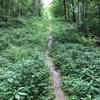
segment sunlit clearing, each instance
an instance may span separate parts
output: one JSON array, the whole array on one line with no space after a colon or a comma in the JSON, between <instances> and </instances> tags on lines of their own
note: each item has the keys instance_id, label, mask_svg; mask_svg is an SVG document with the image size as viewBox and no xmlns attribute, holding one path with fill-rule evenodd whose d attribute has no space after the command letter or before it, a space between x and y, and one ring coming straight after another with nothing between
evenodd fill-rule
<instances>
[{"instance_id":1,"label":"sunlit clearing","mask_svg":"<svg viewBox=\"0 0 100 100\"><path fill-rule=\"evenodd\" d=\"M45 7L49 6L49 4L53 1L51 0L43 0L44 5Z\"/></svg>"}]
</instances>

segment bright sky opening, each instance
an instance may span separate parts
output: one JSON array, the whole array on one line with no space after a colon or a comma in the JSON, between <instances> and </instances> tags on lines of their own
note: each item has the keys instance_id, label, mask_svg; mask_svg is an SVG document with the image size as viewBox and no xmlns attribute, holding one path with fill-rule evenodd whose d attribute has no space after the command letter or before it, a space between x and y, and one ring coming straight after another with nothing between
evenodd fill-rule
<instances>
[{"instance_id":1,"label":"bright sky opening","mask_svg":"<svg viewBox=\"0 0 100 100\"><path fill-rule=\"evenodd\" d=\"M44 5L45 7L49 6L49 4L53 1L51 0L43 0Z\"/></svg>"}]
</instances>

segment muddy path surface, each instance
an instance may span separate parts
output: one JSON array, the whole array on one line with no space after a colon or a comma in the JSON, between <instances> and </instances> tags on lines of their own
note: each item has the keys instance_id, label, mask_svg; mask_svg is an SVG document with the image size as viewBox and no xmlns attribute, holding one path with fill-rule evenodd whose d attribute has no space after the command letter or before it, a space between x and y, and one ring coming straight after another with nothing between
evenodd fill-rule
<instances>
[{"instance_id":1,"label":"muddy path surface","mask_svg":"<svg viewBox=\"0 0 100 100\"><path fill-rule=\"evenodd\" d=\"M50 33L49 35L48 48L45 53L45 61L49 68L51 73L51 78L53 82L53 89L56 97L55 100L66 100L64 94L64 93L61 88L61 84L62 84L60 77L60 70L57 69L57 68L53 63L52 59L49 55L49 51L48 50L51 46L52 40L52 36Z\"/></svg>"}]
</instances>

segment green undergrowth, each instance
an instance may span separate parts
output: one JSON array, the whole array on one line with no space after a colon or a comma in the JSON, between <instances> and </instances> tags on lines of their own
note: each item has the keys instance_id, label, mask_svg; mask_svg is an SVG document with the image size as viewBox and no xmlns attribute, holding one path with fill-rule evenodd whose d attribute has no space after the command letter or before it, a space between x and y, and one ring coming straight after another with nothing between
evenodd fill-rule
<instances>
[{"instance_id":1,"label":"green undergrowth","mask_svg":"<svg viewBox=\"0 0 100 100\"><path fill-rule=\"evenodd\" d=\"M53 19L52 22L53 27L52 28L52 33L54 33L53 36L55 40L53 41L57 40L55 41L58 41L62 43L67 42L78 43L89 46L93 46L94 45L95 46L96 45L96 41L95 37L93 37L91 33L86 34L88 33L86 33L78 32L78 29L77 29L75 24L71 24L67 22L65 21L67 20L63 20L60 18L56 19Z\"/></svg>"},{"instance_id":2,"label":"green undergrowth","mask_svg":"<svg viewBox=\"0 0 100 100\"><path fill-rule=\"evenodd\" d=\"M47 46L48 28L48 24L46 20L42 18L39 18L34 17L30 18L26 18L28 19L23 18L23 19L25 23L25 27L24 24L21 28L20 26L15 28L15 27L10 26L6 28L4 27L0 29L0 100L53 100L54 97L53 94L51 87L51 82L49 79L50 76L48 67L45 65L44 61L45 57L44 55L44 51Z\"/></svg>"},{"instance_id":3,"label":"green undergrowth","mask_svg":"<svg viewBox=\"0 0 100 100\"><path fill-rule=\"evenodd\" d=\"M76 36L74 33L76 33L76 29L72 26L74 25L68 24L68 23L56 20L55 23L53 30L53 42L52 47L50 50L50 55L52 55L53 59L53 60L55 64L61 71L61 75L63 83L63 85L62 87L65 93L65 95L67 95L69 96L69 100L99 100L100 98L99 94L100 94L100 71L99 73L100 67L100 49L96 47L95 48L95 44L94 40L90 39L92 40L90 42L89 37L85 37L84 35L78 35L81 34L77 32L77 35L81 36L79 37L83 37L88 41L78 41ZM99 98L99 99L93 99L95 98ZM70 32L69 31L67 30L70 30Z\"/></svg>"}]
</instances>

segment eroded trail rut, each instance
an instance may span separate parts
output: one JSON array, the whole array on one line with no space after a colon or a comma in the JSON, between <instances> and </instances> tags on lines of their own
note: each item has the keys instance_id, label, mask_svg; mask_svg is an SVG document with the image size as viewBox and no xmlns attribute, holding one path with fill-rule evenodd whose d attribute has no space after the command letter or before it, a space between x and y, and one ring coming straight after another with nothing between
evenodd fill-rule
<instances>
[{"instance_id":1,"label":"eroded trail rut","mask_svg":"<svg viewBox=\"0 0 100 100\"><path fill-rule=\"evenodd\" d=\"M51 74L51 78L53 82L53 87L56 98L56 100L65 100L64 94L61 88L61 83L60 76L60 72L53 63L52 59L49 55L49 52L47 48L45 56L46 56L45 60L46 58L46 63L48 66L50 70ZM51 33L50 35L49 33L49 37L48 48L50 48L51 47L52 39Z\"/></svg>"}]
</instances>

